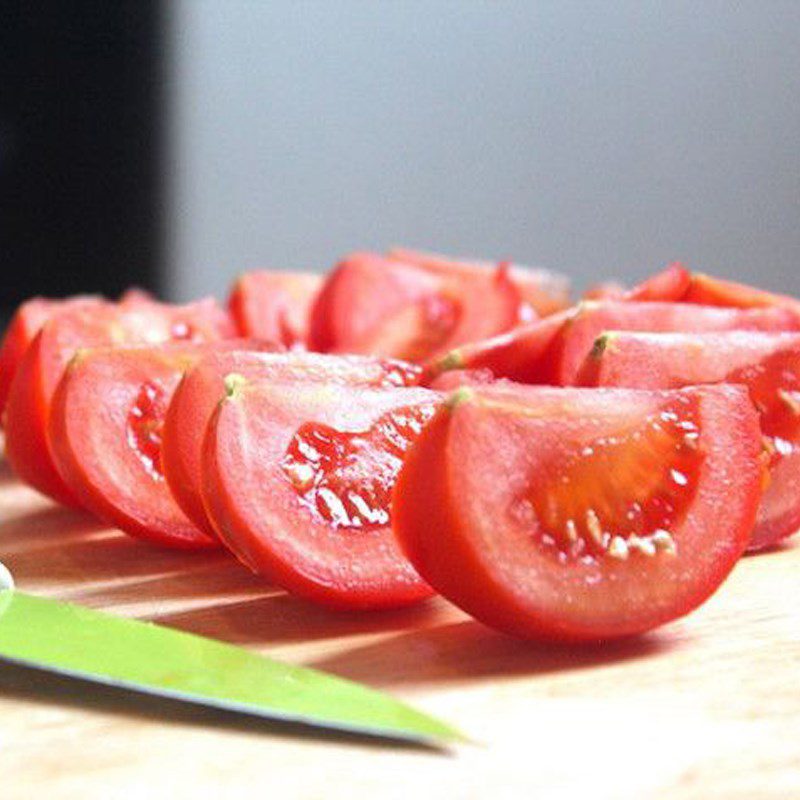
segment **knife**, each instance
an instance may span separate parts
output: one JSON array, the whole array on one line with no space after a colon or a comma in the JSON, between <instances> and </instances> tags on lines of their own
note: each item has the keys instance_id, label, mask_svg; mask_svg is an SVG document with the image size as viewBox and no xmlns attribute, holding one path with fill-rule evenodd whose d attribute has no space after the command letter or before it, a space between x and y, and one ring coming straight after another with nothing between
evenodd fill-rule
<instances>
[{"instance_id":1,"label":"knife","mask_svg":"<svg viewBox=\"0 0 800 800\"><path fill-rule=\"evenodd\" d=\"M268 719L438 747L467 740L456 729L389 696L362 685L316 670L283 663L233 645L151 623L120 617L73 604L35 596L15 590L10 574L0 561L0 660L57 674L147 694Z\"/></svg>"}]
</instances>

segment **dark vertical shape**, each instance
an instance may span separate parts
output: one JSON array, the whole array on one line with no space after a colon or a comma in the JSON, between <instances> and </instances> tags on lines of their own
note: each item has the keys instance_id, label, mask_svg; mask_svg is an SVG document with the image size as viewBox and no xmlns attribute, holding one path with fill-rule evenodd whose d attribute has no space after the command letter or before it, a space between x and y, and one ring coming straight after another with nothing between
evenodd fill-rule
<instances>
[{"instance_id":1,"label":"dark vertical shape","mask_svg":"<svg viewBox=\"0 0 800 800\"><path fill-rule=\"evenodd\" d=\"M159 1L147 0L0 2L0 306L5 313L22 299L33 294L60 295L88 291L116 295L132 282L158 291L162 253L162 36Z\"/></svg>"}]
</instances>

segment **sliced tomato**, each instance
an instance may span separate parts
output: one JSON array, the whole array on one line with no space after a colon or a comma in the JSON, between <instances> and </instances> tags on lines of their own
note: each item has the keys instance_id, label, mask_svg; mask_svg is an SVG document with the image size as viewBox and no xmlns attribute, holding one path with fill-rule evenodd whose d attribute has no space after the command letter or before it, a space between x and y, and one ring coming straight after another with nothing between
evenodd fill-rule
<instances>
[{"instance_id":1,"label":"sliced tomato","mask_svg":"<svg viewBox=\"0 0 800 800\"><path fill-rule=\"evenodd\" d=\"M307 342L311 306L322 283L322 277L318 274L298 272L275 272L264 270L255 270L241 275L234 285L229 300L229 309L241 336L276 342L288 347L303 345Z\"/></svg>"},{"instance_id":2,"label":"sliced tomato","mask_svg":"<svg viewBox=\"0 0 800 800\"><path fill-rule=\"evenodd\" d=\"M415 264L438 274L449 277L462 275L469 279L490 273L500 267L506 269L512 282L517 286L524 304L534 312L534 316L547 316L566 308L570 302L570 281L566 276L551 270L526 266L509 261L490 262L483 260L465 260L404 248L394 248L387 253L390 258L403 262ZM524 322L531 321L523 309L520 321Z\"/></svg>"},{"instance_id":3,"label":"sliced tomato","mask_svg":"<svg viewBox=\"0 0 800 800\"><path fill-rule=\"evenodd\" d=\"M757 415L743 387L713 386L666 392L486 386L460 390L444 404L409 450L393 492L392 511L395 531L401 546L421 575L447 598L484 623L520 637L595 641L641 633L690 612L717 589L746 547L761 491L760 438Z\"/></svg>"},{"instance_id":4,"label":"sliced tomato","mask_svg":"<svg viewBox=\"0 0 800 800\"><path fill-rule=\"evenodd\" d=\"M216 352L208 354L186 373L174 394L168 409L162 435L162 461L165 478L177 503L192 522L209 536L216 535L203 505L201 493L201 461L203 438L210 419L216 407L225 394L224 377L234 373L242 378L283 382L310 381L335 384L375 386L399 386L416 384L421 370L407 363L362 356L338 356L296 352L284 354L245 352Z\"/></svg>"},{"instance_id":5,"label":"sliced tomato","mask_svg":"<svg viewBox=\"0 0 800 800\"><path fill-rule=\"evenodd\" d=\"M142 300L131 303L115 303L99 300L88 303L79 303L50 319L42 328L26 351L11 385L6 411L6 451L10 464L18 476L43 493L64 504L78 505L77 499L58 473L49 450L47 430L53 393L69 361L79 348L130 343L154 343L175 340L189 342L217 340L231 333L231 323L226 314L211 300L182 306L173 306Z\"/></svg>"},{"instance_id":6,"label":"sliced tomato","mask_svg":"<svg viewBox=\"0 0 800 800\"><path fill-rule=\"evenodd\" d=\"M218 546L218 541L197 528L181 511L175 502L164 479L161 451L162 428L169 401L183 373L208 352L248 346L246 341L225 340L206 344L174 343L142 347L111 347L81 350L70 363L54 395L49 422L49 442L58 472L83 507L129 534L165 546L194 549Z\"/></svg>"},{"instance_id":7,"label":"sliced tomato","mask_svg":"<svg viewBox=\"0 0 800 800\"><path fill-rule=\"evenodd\" d=\"M298 595L332 607L355 609L398 607L419 601L433 594L400 552L391 531L389 495L405 451L440 402L438 393L418 388L380 389L303 382L287 383L229 380L230 393L215 412L206 434L203 462L203 498L207 511L224 542L244 563Z\"/></svg>"},{"instance_id":8,"label":"sliced tomato","mask_svg":"<svg viewBox=\"0 0 800 800\"><path fill-rule=\"evenodd\" d=\"M520 294L505 270L480 271L473 275L446 275L412 264L370 254L355 254L343 261L330 275L319 294L312 312L310 348L322 352L359 353L421 362L462 343L487 337L511 328L519 321Z\"/></svg>"},{"instance_id":9,"label":"sliced tomato","mask_svg":"<svg viewBox=\"0 0 800 800\"><path fill-rule=\"evenodd\" d=\"M2 418L13 378L25 353L36 335L43 326L52 316L77 304L89 302L97 302L97 298L77 297L64 300L42 298L36 297L21 304L12 318L0 344L0 420Z\"/></svg>"},{"instance_id":10,"label":"sliced tomato","mask_svg":"<svg viewBox=\"0 0 800 800\"><path fill-rule=\"evenodd\" d=\"M718 278L701 273L693 273L690 284L684 298L684 302L721 306L745 308L752 308L776 306L789 309L800 315L800 301L792 297L774 293L744 284Z\"/></svg>"},{"instance_id":11,"label":"sliced tomato","mask_svg":"<svg viewBox=\"0 0 800 800\"><path fill-rule=\"evenodd\" d=\"M796 532L800 525L800 334L784 333L731 332L698 334L657 334L614 332L601 337L587 359L580 377L581 385L641 388L675 388L687 385L722 382L746 385L758 412L766 449L769 454L769 482L762 501L749 549L763 549Z\"/></svg>"},{"instance_id":12,"label":"sliced tomato","mask_svg":"<svg viewBox=\"0 0 800 800\"><path fill-rule=\"evenodd\" d=\"M577 311L572 308L526 325L521 325L506 333L487 339L468 343L428 362L424 369L423 384L428 385L449 370L489 371L496 377L532 384L548 382L553 371L550 361L553 345L562 329Z\"/></svg>"},{"instance_id":13,"label":"sliced tomato","mask_svg":"<svg viewBox=\"0 0 800 800\"><path fill-rule=\"evenodd\" d=\"M626 293L624 299L634 301L680 302L686 294L692 281L692 275L682 264L675 262L670 264L662 271L642 282Z\"/></svg>"},{"instance_id":14,"label":"sliced tomato","mask_svg":"<svg viewBox=\"0 0 800 800\"><path fill-rule=\"evenodd\" d=\"M800 318L787 309L777 308L749 309L720 308L680 303L606 301L599 303L584 303L561 329L553 341L547 360L551 372L544 381L558 385L574 385L580 370L596 339L606 331L614 330L662 332L704 332L732 330L793 331L800 329Z\"/></svg>"}]
</instances>

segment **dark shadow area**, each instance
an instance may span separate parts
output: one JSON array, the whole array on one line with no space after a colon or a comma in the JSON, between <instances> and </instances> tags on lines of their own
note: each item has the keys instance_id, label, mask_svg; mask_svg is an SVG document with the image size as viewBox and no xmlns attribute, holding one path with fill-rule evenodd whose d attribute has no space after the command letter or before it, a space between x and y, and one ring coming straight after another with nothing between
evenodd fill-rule
<instances>
[{"instance_id":1,"label":"dark shadow area","mask_svg":"<svg viewBox=\"0 0 800 800\"><path fill-rule=\"evenodd\" d=\"M248 600L151 617L153 621L189 632L204 635L218 635L223 630L225 640L242 645L259 645L320 640L370 633L390 632L432 625L440 618L445 606L442 602L431 601L405 609L367 612L347 612L328 610L296 598L279 589L272 594Z\"/></svg>"},{"instance_id":2,"label":"dark shadow area","mask_svg":"<svg viewBox=\"0 0 800 800\"><path fill-rule=\"evenodd\" d=\"M382 748L387 746L445 755L448 751L420 743L386 737L378 737L344 731L331 730L297 722L275 721L170 699L155 697L125 689L110 687L11 664L0 663L0 696L17 701L70 709L118 715L146 722L168 723L200 727L212 727L219 730L252 735L291 737L298 740L312 738L325 742Z\"/></svg>"},{"instance_id":3,"label":"dark shadow area","mask_svg":"<svg viewBox=\"0 0 800 800\"><path fill-rule=\"evenodd\" d=\"M418 686L445 681L449 683L512 675L534 676L567 670L579 670L657 656L681 644L665 634L654 634L595 645L568 646L520 641L496 632L471 619L441 626L412 631L314 661L308 665L355 681L368 681L372 686L385 687L408 684Z\"/></svg>"}]
</instances>

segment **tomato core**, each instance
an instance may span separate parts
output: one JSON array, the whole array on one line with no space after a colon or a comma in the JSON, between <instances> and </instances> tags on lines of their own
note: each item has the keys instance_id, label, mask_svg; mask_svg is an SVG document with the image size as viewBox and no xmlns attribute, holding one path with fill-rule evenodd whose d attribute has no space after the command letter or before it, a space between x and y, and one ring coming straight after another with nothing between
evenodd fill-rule
<instances>
[{"instance_id":1,"label":"tomato core","mask_svg":"<svg viewBox=\"0 0 800 800\"><path fill-rule=\"evenodd\" d=\"M612 435L600 437L583 444L574 455L558 456L538 470L529 492L516 503L513 513L535 525L538 542L561 561L607 557L623 560L641 555L675 554L677 547L673 533L693 501L703 457L698 448L699 433L692 405L677 402L647 417L636 426Z\"/></svg>"},{"instance_id":2,"label":"tomato core","mask_svg":"<svg viewBox=\"0 0 800 800\"><path fill-rule=\"evenodd\" d=\"M785 458L792 455L800 446L800 355L790 351L779 351L760 362L734 371L726 377L726 382L748 384L750 391L750 396L760 415L765 446L770 458L769 466L773 468Z\"/></svg>"},{"instance_id":3,"label":"tomato core","mask_svg":"<svg viewBox=\"0 0 800 800\"><path fill-rule=\"evenodd\" d=\"M127 425L127 440L129 445L136 453L148 474L155 480L164 480L161 456L162 430L169 398L161 386L154 382L146 382L140 389L128 414Z\"/></svg>"},{"instance_id":4,"label":"tomato core","mask_svg":"<svg viewBox=\"0 0 800 800\"><path fill-rule=\"evenodd\" d=\"M366 431L344 432L317 422L306 423L296 431L281 462L281 469L305 507L337 528L369 529L386 526L390 521L391 493L405 453L435 410L433 403L402 409L396 409L383 415Z\"/></svg>"}]
</instances>

